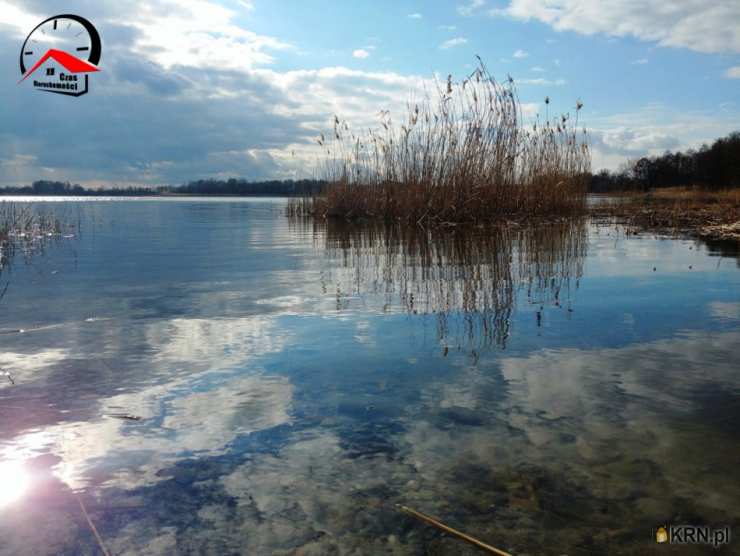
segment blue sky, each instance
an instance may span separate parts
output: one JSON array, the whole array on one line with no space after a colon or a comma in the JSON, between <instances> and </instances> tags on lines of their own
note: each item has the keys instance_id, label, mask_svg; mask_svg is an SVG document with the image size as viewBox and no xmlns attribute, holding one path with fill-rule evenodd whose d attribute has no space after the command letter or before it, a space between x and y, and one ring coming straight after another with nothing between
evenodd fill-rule
<instances>
[{"instance_id":1,"label":"blue sky","mask_svg":"<svg viewBox=\"0 0 740 556\"><path fill-rule=\"evenodd\" d=\"M617 167L629 158L696 146L740 128L740 2L683 0L663 2L624 0L467 0L463 2L260 0L82 0L66 2L0 0L0 184L24 183L36 179L62 179L88 184L172 184L205 177L309 177L316 174L317 150L312 141L337 113L359 129L377 125L377 113L386 108L397 114L411 96L420 97L436 75L462 77L471 71L477 53L500 80L510 74L516 81L528 117L544 110L544 96L552 98L551 113L572 110L577 98L585 103L581 120L591 132L594 170ZM18 83L17 57L24 37L37 23L61 11L76 13L93 21L103 37L102 71L94 77L91 94L75 99L38 92Z\"/></svg>"}]
</instances>

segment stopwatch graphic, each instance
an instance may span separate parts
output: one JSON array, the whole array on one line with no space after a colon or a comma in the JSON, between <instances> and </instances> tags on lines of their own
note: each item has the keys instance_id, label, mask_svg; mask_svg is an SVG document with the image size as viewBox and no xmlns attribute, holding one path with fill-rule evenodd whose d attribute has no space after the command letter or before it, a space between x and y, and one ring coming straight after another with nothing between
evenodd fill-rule
<instances>
[{"instance_id":1,"label":"stopwatch graphic","mask_svg":"<svg viewBox=\"0 0 740 556\"><path fill-rule=\"evenodd\" d=\"M45 91L74 96L79 96L88 92L89 85L88 74L99 71L98 65L101 57L101 42L99 32L86 18L70 14L62 14L45 19L31 31L23 44L20 54L20 69L22 76L20 83L33 76L34 87Z\"/></svg>"}]
</instances>

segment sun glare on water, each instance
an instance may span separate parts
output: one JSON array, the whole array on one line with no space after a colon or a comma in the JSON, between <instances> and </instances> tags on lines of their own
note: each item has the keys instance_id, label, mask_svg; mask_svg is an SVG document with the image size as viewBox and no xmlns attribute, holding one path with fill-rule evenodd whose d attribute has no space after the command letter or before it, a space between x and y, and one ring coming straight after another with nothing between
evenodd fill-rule
<instances>
[{"instance_id":1,"label":"sun glare on water","mask_svg":"<svg viewBox=\"0 0 740 556\"><path fill-rule=\"evenodd\" d=\"M27 490L30 484L30 478L28 473L21 462L17 461L0 462L0 510L20 499Z\"/></svg>"}]
</instances>

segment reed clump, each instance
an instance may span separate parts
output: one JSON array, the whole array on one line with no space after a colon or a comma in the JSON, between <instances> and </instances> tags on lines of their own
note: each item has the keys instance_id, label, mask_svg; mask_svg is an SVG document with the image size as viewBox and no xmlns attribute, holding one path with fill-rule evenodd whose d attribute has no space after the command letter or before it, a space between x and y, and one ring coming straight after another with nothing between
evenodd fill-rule
<instances>
[{"instance_id":1,"label":"reed clump","mask_svg":"<svg viewBox=\"0 0 740 556\"><path fill-rule=\"evenodd\" d=\"M407 111L400 126L394 124L388 112L381 112L380 127L361 135L353 134L347 122L336 117L330 141L322 134L317 143L325 149L327 185L319 196L294 200L288 207L289 214L353 219L364 218L408 221L429 224L491 221L496 219L564 215L584 212L586 205L587 176L590 171L590 154L584 131L578 132L578 114L583 104L577 103L575 117L566 114L552 120L548 116L525 128L519 99L512 78L499 84L481 63L463 82L453 82L452 77L438 87L435 97L428 95L420 102L407 104Z\"/></svg>"},{"instance_id":2,"label":"reed clump","mask_svg":"<svg viewBox=\"0 0 740 556\"><path fill-rule=\"evenodd\" d=\"M33 208L29 205L2 201L0 205L0 273L8 266L17 250L21 250L26 256L42 249L46 242L50 239L61 237L62 231L62 223L52 212Z\"/></svg>"}]
</instances>

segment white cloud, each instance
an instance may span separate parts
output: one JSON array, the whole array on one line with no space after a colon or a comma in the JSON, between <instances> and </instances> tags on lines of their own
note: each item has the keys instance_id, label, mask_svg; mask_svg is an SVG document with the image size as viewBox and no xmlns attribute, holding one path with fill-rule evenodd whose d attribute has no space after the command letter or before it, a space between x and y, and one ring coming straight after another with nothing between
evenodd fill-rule
<instances>
[{"instance_id":1,"label":"white cloud","mask_svg":"<svg viewBox=\"0 0 740 556\"><path fill-rule=\"evenodd\" d=\"M138 0L121 1L116 10L106 3L96 3L90 6L86 14L102 31L108 31L115 26L116 30L137 31L132 34L128 32L126 47L143 57L168 69L178 65L192 67L247 71L253 67L271 63L274 58L266 51L293 48L288 44L275 38L251 32L238 25L235 20L245 11L250 11L254 8L251 1L238 0L237 4L242 9L237 11L208 0L178 0L175 7L170 0L157 0L145 3ZM33 12L36 3L26 4L18 1L0 0L0 25L12 28L15 36L24 36L48 15L46 8ZM106 45L107 52L116 45L115 41L109 41ZM123 22L119 16L122 9L128 15Z\"/></svg>"},{"instance_id":2,"label":"white cloud","mask_svg":"<svg viewBox=\"0 0 740 556\"><path fill-rule=\"evenodd\" d=\"M611 0L607 2L595 2L591 0L511 0L507 7L488 11L493 16L506 16L525 21L533 19L549 24L558 31L572 31L586 35L601 34L616 37L632 36L644 41L655 42L662 46L686 48L701 52L740 52L740 3L735 0L718 0L710 3L697 0L674 0L670 2L656 1L637 3L633 0Z\"/></svg>"},{"instance_id":3,"label":"white cloud","mask_svg":"<svg viewBox=\"0 0 740 556\"><path fill-rule=\"evenodd\" d=\"M408 18L413 19L422 19L423 17L424 16L420 13L416 12L408 15Z\"/></svg>"},{"instance_id":4,"label":"white cloud","mask_svg":"<svg viewBox=\"0 0 740 556\"><path fill-rule=\"evenodd\" d=\"M243 176L251 179L313 176L317 148L310 143L320 130L330 129L333 113L347 119L356 130L376 126L378 110L387 109L399 115L410 96L423 97L425 83L434 91L434 84L417 76L386 72L365 72L342 67L328 67L312 70L276 71L270 67L274 56L291 47L280 38L261 35L243 29L238 20L252 4L232 2L230 9L207 0L182 0L174 17L169 11L173 0L125 0L126 9L131 15L123 27L118 16L121 8L104 2L90 4L89 15L107 39L103 61L105 71L96 78L93 92L105 109L70 103L68 118L90 118L89 132L68 145L61 137L64 119L54 107L52 96L0 93L0 104L18 106L17 114L33 110L39 119L53 122L45 132L25 124L20 115L9 112L0 142L0 178L7 183L25 183L51 175L85 184L146 184L177 183L198 178ZM738 110L731 106L695 118L669 110L647 110L584 122L594 133L594 167L614 167L626 158L671 148L694 147L740 128ZM45 16L34 11L41 1L0 0L0 42L6 67L16 63L18 41ZM113 124L121 129L110 149L100 149L101 131ZM521 86L557 87L566 83L564 79L519 79ZM468 43L462 36L443 43L439 48L451 48ZM740 65L725 71L728 78L740 77ZM477 1L461 7L479 10L485 3ZM525 112L536 113L535 104L524 106ZM371 45L358 49L374 55ZM451 32L455 27L441 25L440 29Z\"/></svg>"},{"instance_id":5,"label":"white cloud","mask_svg":"<svg viewBox=\"0 0 740 556\"><path fill-rule=\"evenodd\" d=\"M20 167L27 167L36 164L38 158L33 155L26 155L17 153L8 158L0 158L0 168L11 168L16 169Z\"/></svg>"},{"instance_id":6,"label":"white cloud","mask_svg":"<svg viewBox=\"0 0 740 556\"><path fill-rule=\"evenodd\" d=\"M661 131L653 132L648 129L638 129L621 127L604 130L594 129L589 129L591 142L592 168L595 173L601 169L618 170L626 161L648 155L660 154L669 148L675 148L679 143L676 137Z\"/></svg>"},{"instance_id":7,"label":"white cloud","mask_svg":"<svg viewBox=\"0 0 740 556\"><path fill-rule=\"evenodd\" d=\"M526 85L547 86L563 86L567 83L565 79L550 80L543 78L535 78L533 79L517 79L514 81L518 84Z\"/></svg>"},{"instance_id":8,"label":"white cloud","mask_svg":"<svg viewBox=\"0 0 740 556\"><path fill-rule=\"evenodd\" d=\"M371 53L367 51L369 50L361 49L357 49L353 51L352 56L355 58L364 59L369 57Z\"/></svg>"},{"instance_id":9,"label":"white cloud","mask_svg":"<svg viewBox=\"0 0 740 556\"><path fill-rule=\"evenodd\" d=\"M178 184L192 179L241 176L249 179L310 177L316 174L317 153L314 138L329 127L334 113L347 120L356 130L378 125L377 113L385 108L398 117L410 95L423 96L425 83L432 90L432 82L413 75L356 71L343 67L326 67L314 70L276 71L269 68L273 47L286 48L280 39L255 34L238 27L235 19L242 8L233 3L234 11L202 0L183 0L184 10L173 17L183 26L174 46L164 45L165 39L156 35L155 26L163 24L165 36L175 32L174 25L164 21L171 0L127 0L130 16L124 28L117 16L120 8L96 2L87 13L107 39L103 62L104 69L94 82L94 96L100 100L92 109L84 103L69 103L69 113L60 114L51 95L33 95L19 87L0 94L0 104L17 103L17 114L4 120L5 132L0 140L0 181L14 185L52 176L86 185ZM18 37L23 36L44 17L25 12L19 1L9 4L0 0L0 7L20 6L9 11L0 9L0 43L4 65L15 64ZM72 144L59 138L64 129L57 120L84 117L89 131ZM100 149L100 133L113 122L126 121L109 149ZM42 133L37 126L27 126L20 115L31 110L56 131ZM371 55L372 45L359 48ZM232 42L239 46L234 50L227 48ZM8 32L12 23L17 36ZM207 53L218 51L212 60ZM7 13L14 19L5 22Z\"/></svg>"},{"instance_id":10,"label":"white cloud","mask_svg":"<svg viewBox=\"0 0 740 556\"><path fill-rule=\"evenodd\" d=\"M600 117L593 117L584 112L582 121L588 128L591 140L594 171L602 168L615 169L627 159L648 155L658 155L667 150L684 150L701 146L740 128L740 114L737 110L724 114L722 118L717 118L714 110L675 113L674 109L658 104L649 104L637 110Z\"/></svg>"},{"instance_id":11,"label":"white cloud","mask_svg":"<svg viewBox=\"0 0 740 556\"><path fill-rule=\"evenodd\" d=\"M467 39L462 37L457 37L443 42L440 46L441 49L447 49L467 44Z\"/></svg>"},{"instance_id":12,"label":"white cloud","mask_svg":"<svg viewBox=\"0 0 740 556\"><path fill-rule=\"evenodd\" d=\"M535 72L541 73L545 71L541 66L533 66L530 71Z\"/></svg>"},{"instance_id":13,"label":"white cloud","mask_svg":"<svg viewBox=\"0 0 740 556\"><path fill-rule=\"evenodd\" d=\"M441 30L449 31L453 31L457 29L457 26L453 25L440 25L437 27Z\"/></svg>"},{"instance_id":14,"label":"white cloud","mask_svg":"<svg viewBox=\"0 0 740 556\"><path fill-rule=\"evenodd\" d=\"M82 117L85 104L70 105L71 113L59 114L50 96L20 94L23 108L18 116L5 120L6 138L0 137L0 180L12 185L49 177L41 169L50 167L58 178L88 185L111 184L176 184L207 177L225 178L239 176L250 179L307 177L315 174L318 155L315 137L330 128L333 115L337 114L356 129L379 126L377 112L388 108L397 119L411 95L420 98L434 85L419 77L387 72L367 72L338 67L280 72L262 67L246 73L177 69L167 73L168 77L182 79L170 91L153 77L136 70L120 69L122 62L109 55L105 75L96 80L94 94L120 119L127 122L110 149L99 149L98 133L109 125L111 116L101 109L85 112L91 133L81 136L75 143L63 142L57 132L49 133L25 124L21 114L32 106L38 117L53 122L51 128L64 132L58 121L67 117ZM154 64L153 76L159 76L163 69ZM72 151L84 154L75 159Z\"/></svg>"},{"instance_id":15,"label":"white cloud","mask_svg":"<svg viewBox=\"0 0 740 556\"><path fill-rule=\"evenodd\" d=\"M176 11L164 4L155 8L147 6L133 23L142 35L135 46L137 52L168 69L176 65L204 68L215 68L245 71L256 66L273 63L273 58L266 50L281 50L291 47L286 43L273 37L260 35L242 28L235 23L236 12L207 0L179 0Z\"/></svg>"},{"instance_id":16,"label":"white cloud","mask_svg":"<svg viewBox=\"0 0 740 556\"><path fill-rule=\"evenodd\" d=\"M468 4L460 5L456 8L459 14L465 16L471 16L477 11L485 5L485 0L471 0Z\"/></svg>"},{"instance_id":17,"label":"white cloud","mask_svg":"<svg viewBox=\"0 0 740 556\"><path fill-rule=\"evenodd\" d=\"M513 57L519 59L523 59L529 56L529 54L525 51L521 49L517 49L513 54Z\"/></svg>"},{"instance_id":18,"label":"white cloud","mask_svg":"<svg viewBox=\"0 0 740 556\"><path fill-rule=\"evenodd\" d=\"M641 59L637 59L632 62L633 65L644 65L648 64L649 60L646 58L639 58Z\"/></svg>"},{"instance_id":19,"label":"white cloud","mask_svg":"<svg viewBox=\"0 0 740 556\"><path fill-rule=\"evenodd\" d=\"M638 129L623 127L617 127L602 131L596 130L591 134L595 139L595 144L604 146L608 149L621 152L625 154L646 154L657 151L661 152L678 146L679 142L673 134L647 129Z\"/></svg>"},{"instance_id":20,"label":"white cloud","mask_svg":"<svg viewBox=\"0 0 740 556\"><path fill-rule=\"evenodd\" d=\"M0 25L6 25L12 27L16 36L21 37L25 36L39 23L45 18L31 14L14 5L9 2L0 0Z\"/></svg>"},{"instance_id":21,"label":"white cloud","mask_svg":"<svg viewBox=\"0 0 740 556\"><path fill-rule=\"evenodd\" d=\"M238 1L242 9L238 12L208 0L178 0L175 7L167 0L144 3L137 0L120 1L120 9L126 11L127 16L123 24L117 14L105 3L96 4L87 11L86 16L95 21L99 29L108 30L113 26L135 31L126 45L137 54L168 69L178 65L203 68L214 68L245 71L255 66L272 63L273 59L267 50L282 50L290 48L288 44L273 37L265 36L246 30L235 23L235 19L245 10L250 11L253 7L250 1ZM39 13L28 11L28 6L17 1L0 0L0 25L10 26L18 36L24 36L48 15L45 8ZM112 41L106 44L106 50L116 43Z\"/></svg>"}]
</instances>

